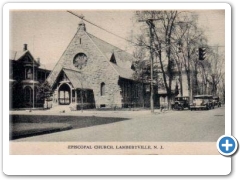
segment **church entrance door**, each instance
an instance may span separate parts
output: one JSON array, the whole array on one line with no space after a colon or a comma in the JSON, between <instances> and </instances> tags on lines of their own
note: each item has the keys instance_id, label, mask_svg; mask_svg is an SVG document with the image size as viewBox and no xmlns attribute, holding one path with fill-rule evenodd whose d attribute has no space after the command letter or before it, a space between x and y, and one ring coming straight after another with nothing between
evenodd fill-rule
<instances>
[{"instance_id":1,"label":"church entrance door","mask_svg":"<svg viewBox=\"0 0 240 180\"><path fill-rule=\"evenodd\" d=\"M59 104L62 105L68 105L72 102L70 101L71 97L71 89L68 84L64 84L66 83L62 84L59 88L58 96L59 98Z\"/></svg>"}]
</instances>

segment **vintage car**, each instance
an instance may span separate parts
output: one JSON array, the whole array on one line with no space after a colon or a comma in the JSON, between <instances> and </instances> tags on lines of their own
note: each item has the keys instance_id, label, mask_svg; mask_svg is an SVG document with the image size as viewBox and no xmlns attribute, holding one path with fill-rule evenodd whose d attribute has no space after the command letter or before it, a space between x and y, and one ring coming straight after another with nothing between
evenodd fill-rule
<instances>
[{"instance_id":1,"label":"vintage car","mask_svg":"<svg viewBox=\"0 0 240 180\"><path fill-rule=\"evenodd\" d=\"M182 110L186 108L190 109L189 108L189 97L187 96L184 96L180 97L175 97L175 100L173 105L172 108L178 110Z\"/></svg>"},{"instance_id":2,"label":"vintage car","mask_svg":"<svg viewBox=\"0 0 240 180\"><path fill-rule=\"evenodd\" d=\"M201 109L200 110L206 109L204 110L214 109L213 98L213 96L211 95L196 95L198 96L194 96L193 98L193 102L194 103L190 104L190 108L191 112L193 110Z\"/></svg>"},{"instance_id":3,"label":"vintage car","mask_svg":"<svg viewBox=\"0 0 240 180\"><path fill-rule=\"evenodd\" d=\"M213 104L214 106L221 107L221 103L219 97L215 97L217 96L213 97Z\"/></svg>"}]
</instances>

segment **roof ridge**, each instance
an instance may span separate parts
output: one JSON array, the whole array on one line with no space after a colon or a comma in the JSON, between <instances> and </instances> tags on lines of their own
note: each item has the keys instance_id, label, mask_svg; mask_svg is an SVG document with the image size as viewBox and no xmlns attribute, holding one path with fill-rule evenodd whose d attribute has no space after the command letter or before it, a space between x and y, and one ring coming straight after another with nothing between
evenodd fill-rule
<instances>
[{"instance_id":1,"label":"roof ridge","mask_svg":"<svg viewBox=\"0 0 240 180\"><path fill-rule=\"evenodd\" d=\"M106 41L102 39L91 34L87 32L86 31L87 34L92 36L110 45L128 54L132 56L133 56L133 55L126 51L114 45L113 45ZM113 51L113 53L114 53L114 52Z\"/></svg>"},{"instance_id":2,"label":"roof ridge","mask_svg":"<svg viewBox=\"0 0 240 180\"><path fill-rule=\"evenodd\" d=\"M92 39L89 35L89 33L85 32L86 34L93 43L97 48L99 51L100 52L101 52L104 57L105 57L107 61L117 74L120 76L120 74L118 72L114 67L110 61L109 59L108 61L108 58L106 56L100 49ZM90 33L90 35L91 35L91 34ZM95 36L94 35L94 37L95 37Z\"/></svg>"},{"instance_id":3,"label":"roof ridge","mask_svg":"<svg viewBox=\"0 0 240 180\"><path fill-rule=\"evenodd\" d=\"M57 67L62 59L63 56L67 50L74 39L78 33L79 29L78 29L76 33L74 35L70 42L68 44L66 48L63 52L59 59L53 68L47 79L48 82L54 72L54 69L57 68ZM55 83L57 78L56 77L55 79L51 86ZM57 77L59 77L58 76L61 71L61 69L58 73ZM61 63L60 66L62 66Z\"/></svg>"},{"instance_id":4,"label":"roof ridge","mask_svg":"<svg viewBox=\"0 0 240 180\"><path fill-rule=\"evenodd\" d=\"M34 58L31 53L27 50L26 51L22 51L18 50L20 51L13 50L9 50L9 56L12 52L14 54L14 58L11 60L18 60L24 56L27 52L29 52L33 59L34 59ZM17 54L21 54L20 55L17 59Z\"/></svg>"}]
</instances>

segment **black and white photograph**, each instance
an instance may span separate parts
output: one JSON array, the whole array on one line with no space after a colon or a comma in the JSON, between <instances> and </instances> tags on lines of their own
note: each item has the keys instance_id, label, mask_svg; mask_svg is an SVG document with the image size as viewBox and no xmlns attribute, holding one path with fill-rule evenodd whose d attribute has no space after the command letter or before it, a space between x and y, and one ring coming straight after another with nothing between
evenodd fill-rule
<instances>
[{"instance_id":1,"label":"black and white photograph","mask_svg":"<svg viewBox=\"0 0 240 180\"><path fill-rule=\"evenodd\" d=\"M50 10L9 10L9 111L9 130L10 154L101 154L125 154L129 155L138 154L218 154L215 144L219 137L225 133L225 9L211 10L172 9L126 10L86 10L82 9ZM181 149L181 143L189 144L190 150ZM26 148L26 143L30 143L36 148ZM197 143L202 143L203 148L199 148ZM52 145L54 147L44 149Z\"/></svg>"},{"instance_id":2,"label":"black and white photograph","mask_svg":"<svg viewBox=\"0 0 240 180\"><path fill-rule=\"evenodd\" d=\"M236 69L236 63L232 61L232 44L237 38L232 39L232 6L226 3L142 3L7 3L3 5L3 63L2 93L3 119L3 172L7 175L228 175L234 171L232 157L237 153L238 145L236 134L234 117L237 111L232 108L237 99L232 101L232 85L232 69Z\"/></svg>"}]
</instances>

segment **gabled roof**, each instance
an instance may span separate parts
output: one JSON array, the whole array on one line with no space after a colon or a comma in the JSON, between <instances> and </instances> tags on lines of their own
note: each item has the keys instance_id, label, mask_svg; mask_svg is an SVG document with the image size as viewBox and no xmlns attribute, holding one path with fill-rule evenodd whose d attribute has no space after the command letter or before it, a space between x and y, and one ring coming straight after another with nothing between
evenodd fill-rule
<instances>
[{"instance_id":1,"label":"gabled roof","mask_svg":"<svg viewBox=\"0 0 240 180\"><path fill-rule=\"evenodd\" d=\"M76 68L74 68L67 63L65 63L65 54L77 37L82 36L80 33L85 33L90 40L92 41L93 45L95 45L98 50L106 59L106 60L116 73L118 75L121 77L129 79L133 79L133 75L134 71L131 68L132 63L135 59L128 53L104 41L86 32L81 29L79 29L76 33L66 49L61 57L53 69L47 80L51 86L56 82L57 77L63 68L69 69L76 70ZM69 74L70 77L72 75L72 79L76 79L76 72L75 75L73 74ZM110 62L111 59L114 55L116 62ZM76 80L75 84L78 84ZM88 72L83 72L86 73Z\"/></svg>"},{"instance_id":2,"label":"gabled roof","mask_svg":"<svg viewBox=\"0 0 240 180\"><path fill-rule=\"evenodd\" d=\"M14 51L10 50L9 53L9 59L12 60L18 60L25 55L28 51L29 50L23 51Z\"/></svg>"},{"instance_id":3,"label":"gabled roof","mask_svg":"<svg viewBox=\"0 0 240 180\"><path fill-rule=\"evenodd\" d=\"M80 72L64 68L63 67L63 72L65 73L67 77L74 87L76 89L91 89L86 81L84 81L84 77L83 76Z\"/></svg>"},{"instance_id":4,"label":"gabled roof","mask_svg":"<svg viewBox=\"0 0 240 180\"><path fill-rule=\"evenodd\" d=\"M36 64L40 66L40 64L35 60L33 56L30 52L29 50L21 51L16 51L10 50L9 53L9 60L17 61L21 59L21 58L27 54L29 54L32 59L34 62Z\"/></svg>"},{"instance_id":5,"label":"gabled roof","mask_svg":"<svg viewBox=\"0 0 240 180\"><path fill-rule=\"evenodd\" d=\"M93 41L99 49L108 59L110 62L110 58L111 58L113 54L116 60L116 65L120 67L125 69L125 71L130 71L127 73L131 73L133 72L131 69L132 62L136 60L135 59L132 55L125 51L124 51L117 47L110 44L103 40L96 37L95 36L88 33L87 33L88 35Z\"/></svg>"},{"instance_id":6,"label":"gabled roof","mask_svg":"<svg viewBox=\"0 0 240 180\"><path fill-rule=\"evenodd\" d=\"M133 75L134 71L131 69L129 69L123 68L115 64L113 64L113 66L118 73L120 77L127 79L133 79Z\"/></svg>"}]
</instances>

